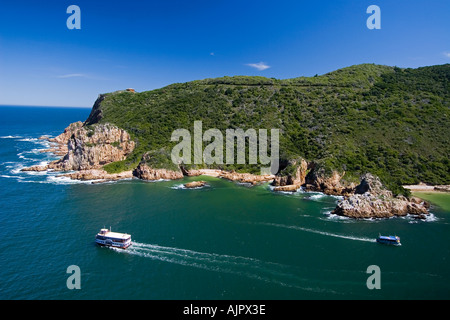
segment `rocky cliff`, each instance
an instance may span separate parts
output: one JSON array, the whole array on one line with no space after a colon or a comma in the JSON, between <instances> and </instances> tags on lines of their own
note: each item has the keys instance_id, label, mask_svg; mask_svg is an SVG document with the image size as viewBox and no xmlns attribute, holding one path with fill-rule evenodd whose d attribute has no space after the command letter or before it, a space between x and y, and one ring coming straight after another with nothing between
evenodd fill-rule
<instances>
[{"instance_id":1,"label":"rocky cliff","mask_svg":"<svg viewBox=\"0 0 450 320\"><path fill-rule=\"evenodd\" d=\"M177 171L173 170L165 169L156 169L151 167L144 162L141 162L133 171L133 176L143 180L171 180L180 179L184 177L183 173L182 173L181 169Z\"/></svg>"},{"instance_id":2,"label":"rocky cliff","mask_svg":"<svg viewBox=\"0 0 450 320\"><path fill-rule=\"evenodd\" d=\"M112 162L124 160L134 149L135 143L126 131L110 124L98 124L90 126L86 126L81 122L71 123L58 137L47 139L52 143L57 144L53 148L45 151L50 151L56 154L65 152L64 156L60 159L52 162L45 166L33 166L28 168L24 168L23 171L42 171L50 169L56 171L73 171L71 170L84 171L94 169L100 169L105 165ZM95 178L92 172L83 175ZM97 170L93 172L102 172ZM103 171L101 175L106 174Z\"/></svg>"},{"instance_id":3,"label":"rocky cliff","mask_svg":"<svg viewBox=\"0 0 450 320\"><path fill-rule=\"evenodd\" d=\"M125 160L127 155L131 153L135 146L135 142L131 139L129 134L124 130L109 124L99 124L89 127L83 126L75 131L68 140L67 146L68 150L67 154L60 160L50 163L47 168L59 171L81 170L98 169L109 163L117 161Z\"/></svg>"},{"instance_id":4,"label":"rocky cliff","mask_svg":"<svg viewBox=\"0 0 450 320\"><path fill-rule=\"evenodd\" d=\"M281 172L273 179L272 185L275 186L274 191L294 191L298 190L301 186L305 184L308 171L308 162L304 159L295 159L297 160L292 160L288 162L287 168L294 169L292 174L288 173Z\"/></svg>"},{"instance_id":5,"label":"rocky cliff","mask_svg":"<svg viewBox=\"0 0 450 320\"><path fill-rule=\"evenodd\" d=\"M277 176L271 175L258 175L213 169L196 169L188 170L176 166L171 169L152 166L157 163L151 161L160 154L147 152L137 167L133 170L115 174L110 174L103 170L103 166L113 162L125 160L135 147L135 143L126 131L108 123L89 125L77 122L68 126L61 135L47 140L57 145L51 151L66 152L62 158L45 166L33 166L29 168L24 168L23 171L42 171L51 169L57 171L78 171L63 176L81 180L116 180L134 177L145 180L169 180L180 179L186 176L192 176L206 174L253 185L269 181L276 186L275 191L295 191L302 186L308 191L318 191L326 194L346 196L344 200L338 203L333 213L339 215L355 218L385 218L410 214L423 219L428 213L428 204L416 198L407 198L403 196L394 197L392 193L383 186L379 178L369 174L363 176L359 185L344 183L343 178L346 172L328 171L313 162L309 163L304 159L291 160L286 167Z\"/></svg>"},{"instance_id":6,"label":"rocky cliff","mask_svg":"<svg viewBox=\"0 0 450 320\"><path fill-rule=\"evenodd\" d=\"M256 175L248 173L240 173L232 171L230 172L226 171L222 171L219 177L233 181L235 181L243 183L248 183L254 185L269 181L271 181L276 177L273 175Z\"/></svg>"},{"instance_id":7,"label":"rocky cliff","mask_svg":"<svg viewBox=\"0 0 450 320\"><path fill-rule=\"evenodd\" d=\"M290 161L287 168L291 167L292 174L281 172L274 179L272 185L275 186L274 191L287 191L294 192L302 187L307 191L322 192L329 195L347 195L352 193L356 185L353 183L347 183L343 181L343 179L345 172L332 171L328 172L324 169L313 162L308 163L305 159L300 159L298 160Z\"/></svg>"},{"instance_id":8,"label":"rocky cliff","mask_svg":"<svg viewBox=\"0 0 450 320\"><path fill-rule=\"evenodd\" d=\"M403 196L394 197L391 191L387 190L382 184L378 178L370 174L364 174L361 179L361 182L355 189L354 193L338 203L332 214L336 214L353 218L387 218L395 216L403 216L410 214L422 219L428 215L428 204L421 200L413 197L409 199Z\"/></svg>"},{"instance_id":9,"label":"rocky cliff","mask_svg":"<svg viewBox=\"0 0 450 320\"><path fill-rule=\"evenodd\" d=\"M344 181L345 171L341 172L334 170L328 173L324 168L320 167L313 163L311 166L311 169L305 180L305 190L309 191L313 191L322 192L329 195L348 195L352 193L355 187L355 183L347 183Z\"/></svg>"}]
</instances>

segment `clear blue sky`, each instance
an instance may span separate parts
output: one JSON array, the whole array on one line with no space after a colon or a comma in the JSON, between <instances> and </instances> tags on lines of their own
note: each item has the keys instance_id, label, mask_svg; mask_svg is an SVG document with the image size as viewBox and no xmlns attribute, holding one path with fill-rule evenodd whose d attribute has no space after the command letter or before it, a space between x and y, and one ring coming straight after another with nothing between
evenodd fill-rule
<instances>
[{"instance_id":1,"label":"clear blue sky","mask_svg":"<svg viewBox=\"0 0 450 320\"><path fill-rule=\"evenodd\" d=\"M0 104L91 107L98 94L131 87L143 92L173 83L215 77L239 75L259 75L281 79L327 73L339 68L361 63L372 63L403 67L414 67L450 63L450 0L444 0L363 0L271 1L219 0L101 1L60 0L56 1L3 1L0 6ZM367 7L374 4L381 8L381 30L370 30L366 27ZM81 10L81 30L69 30L66 25L68 5L77 4Z\"/></svg>"}]
</instances>

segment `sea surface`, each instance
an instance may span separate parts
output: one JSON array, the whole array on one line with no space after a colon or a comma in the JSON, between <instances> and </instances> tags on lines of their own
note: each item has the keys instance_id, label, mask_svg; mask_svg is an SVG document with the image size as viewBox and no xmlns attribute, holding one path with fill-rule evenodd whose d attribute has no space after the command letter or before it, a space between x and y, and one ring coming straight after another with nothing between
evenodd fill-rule
<instances>
[{"instance_id":1,"label":"sea surface","mask_svg":"<svg viewBox=\"0 0 450 320\"><path fill-rule=\"evenodd\" d=\"M292 194L273 192L268 184L252 187L216 178L203 176L174 181L146 182L132 179L116 182L97 184L68 180L53 172L20 172L21 168L51 161L59 157L39 151L49 147L48 141L38 139L41 135L57 136L72 122L86 119L91 110L79 108L12 107L2 106L0 110L0 232L2 243L0 250L0 299L274 299L450 299L450 196L442 198L431 206L431 216L422 222L411 217L376 220L353 220L329 214L340 198L316 193L299 192ZM133 245L126 251L95 246L94 238L99 229L106 226L114 231L132 234ZM74 264L80 268L80 289L69 289L67 268ZM379 234L401 236L402 246L396 247L379 244L374 241ZM366 282L371 275L367 270L372 265L378 265L380 289L369 289ZM197 189L185 189L182 184L193 180L207 180L208 186Z\"/></svg>"}]
</instances>

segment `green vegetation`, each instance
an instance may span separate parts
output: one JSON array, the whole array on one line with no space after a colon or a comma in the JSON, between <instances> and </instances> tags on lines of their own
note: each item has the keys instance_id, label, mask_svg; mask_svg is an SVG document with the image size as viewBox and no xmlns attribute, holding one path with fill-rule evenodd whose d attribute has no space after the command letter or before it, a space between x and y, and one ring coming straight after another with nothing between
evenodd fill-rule
<instances>
[{"instance_id":1,"label":"green vegetation","mask_svg":"<svg viewBox=\"0 0 450 320\"><path fill-rule=\"evenodd\" d=\"M103 100L97 102L87 123L110 122L128 131L138 145L125 162L107 165L108 169L118 170L135 166L146 152L154 151L153 164L170 165L170 151L175 143L169 140L174 129L187 128L192 134L194 120L203 120L203 131L214 127L224 132L228 128L280 129L280 153L282 163L301 157L311 161L318 161L328 170L346 171L345 179L354 180L366 171L375 174L395 193L402 193L401 184L414 184L421 181L434 184L450 184L450 64L412 69L407 69L369 64L363 64L342 69L319 76L280 80L271 78L238 76L202 80L170 85L160 89L139 93L122 91L106 94ZM250 172L257 172L259 167L244 165L216 166Z\"/></svg>"}]
</instances>

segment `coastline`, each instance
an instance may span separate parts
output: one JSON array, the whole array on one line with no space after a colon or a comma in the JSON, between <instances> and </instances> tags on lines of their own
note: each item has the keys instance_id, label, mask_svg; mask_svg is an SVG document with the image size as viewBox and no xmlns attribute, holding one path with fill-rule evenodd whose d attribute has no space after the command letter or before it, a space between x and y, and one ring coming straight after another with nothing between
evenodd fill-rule
<instances>
[{"instance_id":1,"label":"coastline","mask_svg":"<svg viewBox=\"0 0 450 320\"><path fill-rule=\"evenodd\" d=\"M414 195L413 196L429 202L433 205L435 205L441 208L446 211L450 211L450 193L448 192L436 191L415 191L411 193Z\"/></svg>"},{"instance_id":2,"label":"coastline","mask_svg":"<svg viewBox=\"0 0 450 320\"><path fill-rule=\"evenodd\" d=\"M432 192L445 193L449 193L450 191L450 185L428 185L424 184L420 183L422 184L412 185L404 185L403 188L408 189L412 192Z\"/></svg>"},{"instance_id":3,"label":"coastline","mask_svg":"<svg viewBox=\"0 0 450 320\"><path fill-rule=\"evenodd\" d=\"M82 181L94 181L98 183L134 178L146 181L163 180L173 180L202 175L226 179L232 181L254 185L270 182L276 187L272 191L283 192L295 192L303 185L307 191L323 192L324 194L344 196L343 200L338 203L333 213L354 218L384 218L414 214L420 219L424 219L429 213L427 203L417 198L408 199L402 196L393 196L392 192L386 189L378 178L369 173L361 177L360 184L342 184L341 180L345 173L334 171L330 175L319 169L308 174L308 169L313 169L314 165L303 159L294 161L289 164L295 168L295 172L284 176L251 174L219 169L187 169L180 165L177 169L154 168L151 163L151 153L145 153L135 169L116 173L110 173L105 169L105 165L124 160L134 150L136 143L126 131L108 123L100 124L93 127L86 127L83 122L79 121L69 125L59 136L52 138L41 136L39 140L46 140L51 144L51 148L42 151L58 155L65 154L58 160L53 161L45 165L37 165L20 170L23 171L51 171L62 172L59 176ZM450 186L428 186L422 183L417 186L404 186L411 190L433 190L441 188L445 191L450 191Z\"/></svg>"}]
</instances>

